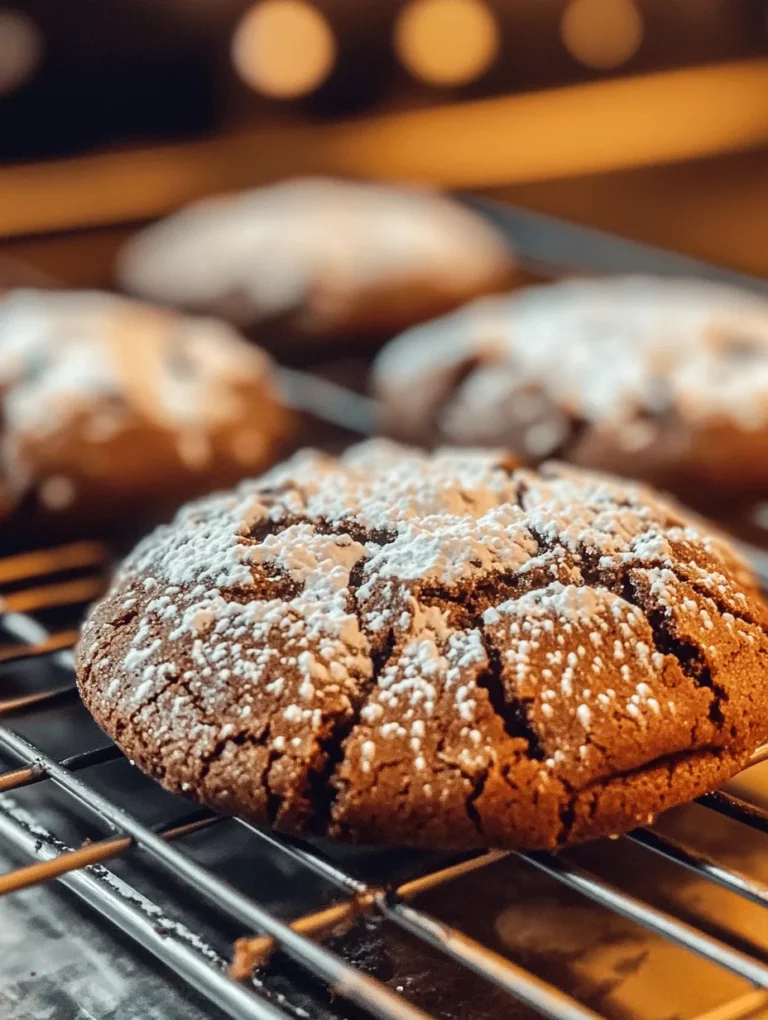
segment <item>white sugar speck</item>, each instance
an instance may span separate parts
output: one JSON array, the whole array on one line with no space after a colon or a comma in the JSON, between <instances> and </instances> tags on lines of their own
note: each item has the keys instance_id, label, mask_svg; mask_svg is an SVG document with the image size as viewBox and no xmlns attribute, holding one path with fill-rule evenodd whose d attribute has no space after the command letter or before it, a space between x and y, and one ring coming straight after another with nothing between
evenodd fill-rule
<instances>
[{"instance_id":1,"label":"white sugar speck","mask_svg":"<svg viewBox=\"0 0 768 1020\"><path fill-rule=\"evenodd\" d=\"M588 706L582 703L578 707L576 711L576 715L579 721L585 729L589 729L591 718L591 712Z\"/></svg>"}]
</instances>

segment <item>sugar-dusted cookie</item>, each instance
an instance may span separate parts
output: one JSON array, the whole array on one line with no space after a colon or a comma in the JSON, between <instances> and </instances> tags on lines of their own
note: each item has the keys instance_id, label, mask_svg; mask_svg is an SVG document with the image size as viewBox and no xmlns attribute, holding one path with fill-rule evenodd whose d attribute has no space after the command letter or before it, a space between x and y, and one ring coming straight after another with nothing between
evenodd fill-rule
<instances>
[{"instance_id":1,"label":"sugar-dusted cookie","mask_svg":"<svg viewBox=\"0 0 768 1020\"><path fill-rule=\"evenodd\" d=\"M648 481L703 506L768 494L768 300L753 294L702 281L621 277L612 279L572 281L526 289L503 297L482 299L454 313L404 333L383 350L374 369L374 386L381 400L383 429L400 438L418 442L507 446L529 465L551 457Z\"/></svg>"},{"instance_id":2,"label":"sugar-dusted cookie","mask_svg":"<svg viewBox=\"0 0 768 1020\"><path fill-rule=\"evenodd\" d=\"M78 680L85 704L127 755L171 790L286 831L362 842L447 847L554 847L632 828L656 813L711 789L740 770L768 731L765 612L748 573L729 547L644 487L554 465L537 472L514 468L497 452L443 451L432 456L374 441L352 449L340 459L307 451L238 490L190 504L136 548L87 622L78 651Z\"/></svg>"},{"instance_id":3,"label":"sugar-dusted cookie","mask_svg":"<svg viewBox=\"0 0 768 1020\"><path fill-rule=\"evenodd\" d=\"M312 178L291 180L276 185L199 202L142 231L126 245L119 259L118 278L127 291L172 305L220 316L252 330L257 340L267 328L278 345L298 341L385 336L450 309L479 294L503 288L513 276L513 259L505 240L476 213L449 198L428 191L341 180Z\"/></svg>"},{"instance_id":4,"label":"sugar-dusted cookie","mask_svg":"<svg viewBox=\"0 0 768 1020\"><path fill-rule=\"evenodd\" d=\"M291 417L279 400L270 359L221 322L188 317L105 293L17 290L0 299L0 473L9 513L43 522L57 519L78 530L99 529L154 517L181 504L184 499L233 482L272 463L290 429Z\"/></svg>"}]
</instances>

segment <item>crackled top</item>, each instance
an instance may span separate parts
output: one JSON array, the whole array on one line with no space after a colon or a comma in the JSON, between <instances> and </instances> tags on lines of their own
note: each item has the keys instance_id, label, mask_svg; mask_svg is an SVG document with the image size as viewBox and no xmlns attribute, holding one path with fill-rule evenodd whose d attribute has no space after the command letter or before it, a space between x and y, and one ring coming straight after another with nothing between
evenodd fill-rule
<instances>
[{"instance_id":1,"label":"crackled top","mask_svg":"<svg viewBox=\"0 0 768 1020\"><path fill-rule=\"evenodd\" d=\"M406 416L402 434L433 427L449 441L503 441L505 424L511 416L521 431L520 452L536 459L579 442L588 426L613 435L628 457L651 446L664 431L666 444L681 457L679 433L666 435L670 422L683 423L692 429L725 421L748 433L768 424L768 300L754 294L705 281L656 279L637 276L561 282L475 302L453 314L406 332L383 351L375 370L380 392Z\"/></svg>"},{"instance_id":2,"label":"crackled top","mask_svg":"<svg viewBox=\"0 0 768 1020\"><path fill-rule=\"evenodd\" d=\"M86 626L79 652L79 679L84 698L94 715L134 759L172 788L288 829L364 840L446 845L500 844L549 846L623 828L735 771L768 728L768 707L762 693L765 654L764 612L746 569L727 545L646 488L551 464L538 473L517 469L495 452L444 450L431 456L377 440L353 448L339 460L308 450L253 483L190 505L136 548Z\"/></svg>"}]
</instances>

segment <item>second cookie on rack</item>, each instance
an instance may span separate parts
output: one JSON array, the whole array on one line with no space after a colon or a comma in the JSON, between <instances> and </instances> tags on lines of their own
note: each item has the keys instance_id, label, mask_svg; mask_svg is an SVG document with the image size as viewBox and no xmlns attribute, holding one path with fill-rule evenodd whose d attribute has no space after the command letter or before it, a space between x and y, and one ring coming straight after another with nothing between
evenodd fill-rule
<instances>
[{"instance_id":1,"label":"second cookie on rack","mask_svg":"<svg viewBox=\"0 0 768 1020\"><path fill-rule=\"evenodd\" d=\"M187 309L219 315L245 328L258 327L257 340L262 341L269 330L273 342L282 349L293 344L344 338L381 338L452 308L471 298L507 286L514 272L513 258L505 239L476 213L450 199L423 189L394 188L363 182L307 178L198 202L139 233L121 252L118 268L119 281L129 292Z\"/></svg>"},{"instance_id":2,"label":"second cookie on rack","mask_svg":"<svg viewBox=\"0 0 768 1020\"><path fill-rule=\"evenodd\" d=\"M272 463L292 429L292 414L281 404L270 359L229 327L214 320L192 318L104 293L18 290L0 300L0 476L6 495L5 514L19 525L72 533L120 529L163 516L186 498L232 482Z\"/></svg>"},{"instance_id":3,"label":"second cookie on rack","mask_svg":"<svg viewBox=\"0 0 768 1020\"><path fill-rule=\"evenodd\" d=\"M381 352L374 369L374 387L381 401L382 427L397 437L428 444L506 445L529 465L554 456L584 466L644 479L697 505L710 506L768 493L768 300L753 294L701 281L622 277L602 280L565 282L478 301L452 314L404 333Z\"/></svg>"}]
</instances>

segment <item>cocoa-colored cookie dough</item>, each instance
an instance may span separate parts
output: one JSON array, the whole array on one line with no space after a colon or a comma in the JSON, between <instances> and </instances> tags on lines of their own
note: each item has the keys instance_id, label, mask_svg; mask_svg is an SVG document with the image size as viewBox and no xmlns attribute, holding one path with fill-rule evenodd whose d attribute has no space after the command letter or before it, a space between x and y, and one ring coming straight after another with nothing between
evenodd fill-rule
<instances>
[{"instance_id":1,"label":"cocoa-colored cookie dough","mask_svg":"<svg viewBox=\"0 0 768 1020\"><path fill-rule=\"evenodd\" d=\"M176 508L187 498L233 482L272 463L291 427L290 413L279 403L269 358L225 325L213 320L188 318L145 304L97 292L17 290L0 300L0 489L5 493L5 513L27 525L54 521L81 532L151 519Z\"/></svg>"},{"instance_id":2,"label":"cocoa-colored cookie dough","mask_svg":"<svg viewBox=\"0 0 768 1020\"><path fill-rule=\"evenodd\" d=\"M85 626L78 652L78 680L85 705L127 754L169 789L289 832L325 834L336 839L433 847L554 847L629 829L659 812L711 789L740 770L768 730L766 616L749 574L731 549L646 488L557 465L517 470L498 452L445 450L431 456L376 440L351 449L341 460L308 450L237 491L193 503L135 548Z\"/></svg>"},{"instance_id":3,"label":"cocoa-colored cookie dough","mask_svg":"<svg viewBox=\"0 0 768 1020\"><path fill-rule=\"evenodd\" d=\"M507 296L480 300L450 315L405 333L381 352L374 371L374 386L382 402L382 426L389 434L415 442L507 446L529 465L553 456L584 466L640 478L700 506L718 506L768 493L768 299L708 282L624 277L594 281L573 281L527 289Z\"/></svg>"},{"instance_id":4,"label":"cocoa-colored cookie dough","mask_svg":"<svg viewBox=\"0 0 768 1020\"><path fill-rule=\"evenodd\" d=\"M162 302L222 316L244 327L255 327L255 338L270 336L279 343L326 338L384 336L445 311L477 295L506 287L513 275L512 257L504 239L475 213L452 200L425 190L394 188L368 183L318 178L292 180L272 186L199 202L148 228L129 241L119 258L118 278L126 290Z\"/></svg>"}]
</instances>

